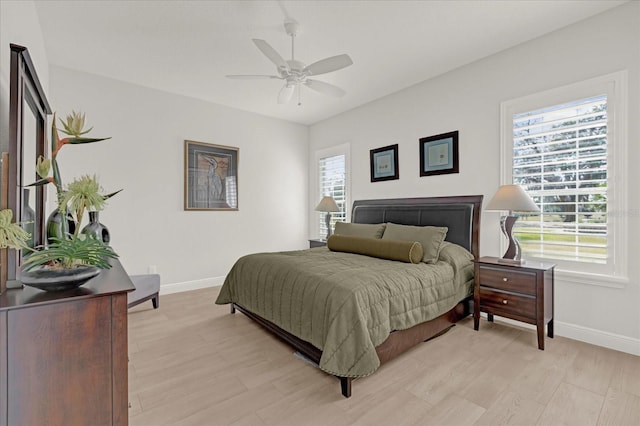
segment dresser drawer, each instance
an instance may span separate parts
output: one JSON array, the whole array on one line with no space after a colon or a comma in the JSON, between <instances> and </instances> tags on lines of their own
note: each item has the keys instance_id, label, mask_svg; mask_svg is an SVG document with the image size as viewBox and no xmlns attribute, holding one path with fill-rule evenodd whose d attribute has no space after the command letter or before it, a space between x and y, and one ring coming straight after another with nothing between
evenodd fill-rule
<instances>
[{"instance_id":1,"label":"dresser drawer","mask_svg":"<svg viewBox=\"0 0 640 426\"><path fill-rule=\"evenodd\" d=\"M510 314L535 320L536 318L536 299L533 297L529 297L506 292L498 291L481 286L479 290L480 294L480 306L481 310L486 310L490 313L494 313L497 315L506 314Z\"/></svg>"},{"instance_id":2,"label":"dresser drawer","mask_svg":"<svg viewBox=\"0 0 640 426\"><path fill-rule=\"evenodd\" d=\"M527 294L536 296L536 274L531 272L514 270L508 270L505 268L497 268L481 265L480 268L480 286L492 287L498 289Z\"/></svg>"}]
</instances>

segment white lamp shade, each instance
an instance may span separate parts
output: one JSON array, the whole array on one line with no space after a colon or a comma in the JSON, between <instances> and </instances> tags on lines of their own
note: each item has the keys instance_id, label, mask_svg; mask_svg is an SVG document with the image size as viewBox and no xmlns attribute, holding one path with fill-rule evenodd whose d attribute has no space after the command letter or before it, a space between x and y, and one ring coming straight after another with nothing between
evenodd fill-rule
<instances>
[{"instance_id":1,"label":"white lamp shade","mask_svg":"<svg viewBox=\"0 0 640 426\"><path fill-rule=\"evenodd\" d=\"M316 211L325 212L336 212L340 211L334 199L330 196L324 196L316 207L315 209Z\"/></svg>"},{"instance_id":2,"label":"white lamp shade","mask_svg":"<svg viewBox=\"0 0 640 426\"><path fill-rule=\"evenodd\" d=\"M540 212L538 207L530 196L523 190L521 186L512 184L500 186L497 192L489 202L485 208L485 210L526 212Z\"/></svg>"}]
</instances>

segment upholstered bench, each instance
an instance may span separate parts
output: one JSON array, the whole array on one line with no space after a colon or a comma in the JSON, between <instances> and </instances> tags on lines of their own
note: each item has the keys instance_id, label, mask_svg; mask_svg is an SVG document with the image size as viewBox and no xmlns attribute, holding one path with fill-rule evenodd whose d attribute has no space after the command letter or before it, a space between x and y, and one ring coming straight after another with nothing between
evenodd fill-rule
<instances>
[{"instance_id":1,"label":"upholstered bench","mask_svg":"<svg viewBox=\"0 0 640 426\"><path fill-rule=\"evenodd\" d=\"M132 275L130 277L135 287L134 291L128 293L128 308L132 307L151 299L154 309L158 309L159 303L160 275L156 274L147 274L143 275Z\"/></svg>"}]
</instances>

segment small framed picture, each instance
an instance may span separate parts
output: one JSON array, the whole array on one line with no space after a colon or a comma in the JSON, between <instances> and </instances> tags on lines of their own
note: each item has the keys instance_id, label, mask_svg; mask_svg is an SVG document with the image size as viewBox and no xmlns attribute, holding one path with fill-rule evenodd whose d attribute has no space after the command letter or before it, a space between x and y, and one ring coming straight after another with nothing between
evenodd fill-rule
<instances>
[{"instance_id":1,"label":"small framed picture","mask_svg":"<svg viewBox=\"0 0 640 426\"><path fill-rule=\"evenodd\" d=\"M238 210L238 165L239 149L235 147L216 145L205 143L185 140L185 183L184 210Z\"/></svg>"},{"instance_id":2,"label":"small framed picture","mask_svg":"<svg viewBox=\"0 0 640 426\"><path fill-rule=\"evenodd\" d=\"M455 173L459 173L458 148L458 131L451 132L423 138L419 139L420 145L420 176L426 176Z\"/></svg>"},{"instance_id":3,"label":"small framed picture","mask_svg":"<svg viewBox=\"0 0 640 426\"><path fill-rule=\"evenodd\" d=\"M371 150L370 151L371 182L375 182L382 181L399 179L398 152L398 144L388 146Z\"/></svg>"}]
</instances>

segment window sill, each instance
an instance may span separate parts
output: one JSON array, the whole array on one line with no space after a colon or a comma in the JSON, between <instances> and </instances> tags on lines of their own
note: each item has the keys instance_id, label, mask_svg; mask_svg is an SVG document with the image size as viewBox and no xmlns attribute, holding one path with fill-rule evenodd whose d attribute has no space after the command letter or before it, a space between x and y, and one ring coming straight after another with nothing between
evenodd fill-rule
<instances>
[{"instance_id":1,"label":"window sill","mask_svg":"<svg viewBox=\"0 0 640 426\"><path fill-rule=\"evenodd\" d=\"M629 282L629 277L624 277L598 274L584 273L559 269L556 269L555 278L556 280L575 284L590 285L613 288L624 288Z\"/></svg>"}]
</instances>

